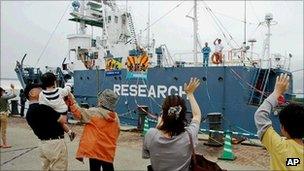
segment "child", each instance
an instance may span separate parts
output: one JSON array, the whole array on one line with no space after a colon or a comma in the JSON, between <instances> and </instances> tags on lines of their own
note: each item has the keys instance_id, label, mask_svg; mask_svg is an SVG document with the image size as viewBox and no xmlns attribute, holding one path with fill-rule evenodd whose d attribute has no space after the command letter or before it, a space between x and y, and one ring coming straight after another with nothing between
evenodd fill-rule
<instances>
[{"instance_id":1,"label":"child","mask_svg":"<svg viewBox=\"0 0 304 171\"><path fill-rule=\"evenodd\" d=\"M264 101L258 109L255 114L255 123L257 127L259 137L262 143L266 148L270 155L270 170L304 170L304 149L304 144L302 139L304 136L304 107L300 105L296 104L290 104L283 108L278 114L281 126L281 133L285 138L282 137L273 129L271 120L269 118L270 113L273 108L278 104L278 98L283 95L288 88L289 84L289 76L286 74L281 74L276 80L275 88L272 94L266 99ZM290 158L295 158L299 159L299 163L294 166L288 165Z\"/></svg>"},{"instance_id":2,"label":"child","mask_svg":"<svg viewBox=\"0 0 304 171\"><path fill-rule=\"evenodd\" d=\"M48 73L43 74L41 78L43 90L39 95L39 103L42 104L52 107L55 111L63 115L67 115L68 108L66 104L65 105L64 97L68 96L71 90L71 86L65 86L64 88L56 87L56 76L52 73L48 72ZM76 134L71 130L70 129L67 124L62 124L62 126L65 132L68 133L69 137L71 141L74 139Z\"/></svg>"}]
</instances>

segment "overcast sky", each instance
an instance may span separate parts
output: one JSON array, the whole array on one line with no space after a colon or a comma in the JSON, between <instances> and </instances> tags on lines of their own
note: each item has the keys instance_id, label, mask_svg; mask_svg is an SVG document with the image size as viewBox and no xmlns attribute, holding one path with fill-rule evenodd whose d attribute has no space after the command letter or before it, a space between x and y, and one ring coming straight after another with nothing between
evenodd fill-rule
<instances>
[{"instance_id":1,"label":"overcast sky","mask_svg":"<svg viewBox=\"0 0 304 171\"><path fill-rule=\"evenodd\" d=\"M1 78L17 78L14 69L16 60L20 60L26 52L28 55L25 64L32 65L36 64L37 60L49 37L66 8L71 5L71 1L1 1ZM291 70L303 69L303 1L247 1L247 38L256 38L258 41L255 48L259 54L262 50L263 38L265 37L266 27L261 27L257 28L258 23L264 19L265 13L271 12L278 24L272 27L271 48L272 52L287 53L293 53ZM156 41L156 45L166 44L172 54L187 52L191 52L192 48L192 20L184 16L192 14L193 1L185 1L168 15L151 27L151 31ZM243 43L243 24L244 2L240 1L206 1L216 15L238 44ZM67 12L51 40L45 52L37 66L42 67L47 65L52 66L59 66L67 53L67 35L75 32L75 23L68 21L69 13ZM211 42L217 37L224 39L211 17L204 9L204 2L199 2L198 12L199 20L199 28L200 40L203 42ZM136 28L137 31L146 27L148 1L117 1L123 8L127 4L133 15ZM151 1L151 21L152 23L180 3L180 1ZM294 73L295 92L303 91L303 71Z\"/></svg>"}]
</instances>

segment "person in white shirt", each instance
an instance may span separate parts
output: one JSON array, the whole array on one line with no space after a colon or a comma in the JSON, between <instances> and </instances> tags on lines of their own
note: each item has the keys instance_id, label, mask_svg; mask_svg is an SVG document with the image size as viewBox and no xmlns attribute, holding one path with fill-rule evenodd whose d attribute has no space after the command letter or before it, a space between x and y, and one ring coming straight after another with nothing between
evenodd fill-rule
<instances>
[{"instance_id":1,"label":"person in white shirt","mask_svg":"<svg viewBox=\"0 0 304 171\"><path fill-rule=\"evenodd\" d=\"M53 73L49 72L48 72L44 74L43 74L41 78L43 90L40 92L39 97L39 104L41 104L49 106L53 108L54 110L62 115L67 115L68 108L64 100L64 98L68 96L71 91L71 86L67 84L64 88L56 87L56 77ZM65 132L68 133L69 137L71 141L74 139L76 134L69 128L67 124L62 124L62 125Z\"/></svg>"},{"instance_id":2,"label":"person in white shirt","mask_svg":"<svg viewBox=\"0 0 304 171\"><path fill-rule=\"evenodd\" d=\"M222 62L223 55L222 52L224 48L222 44L221 43L221 39L217 38L218 39L215 39L214 43L215 47L215 51L212 56L212 62L215 64L223 63Z\"/></svg>"}]
</instances>

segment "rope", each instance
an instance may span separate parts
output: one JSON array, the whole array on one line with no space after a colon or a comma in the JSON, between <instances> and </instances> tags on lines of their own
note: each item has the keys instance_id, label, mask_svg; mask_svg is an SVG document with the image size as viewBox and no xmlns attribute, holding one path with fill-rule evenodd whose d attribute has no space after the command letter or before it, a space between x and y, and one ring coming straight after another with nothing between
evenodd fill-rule
<instances>
[{"instance_id":1,"label":"rope","mask_svg":"<svg viewBox=\"0 0 304 171\"><path fill-rule=\"evenodd\" d=\"M218 22L218 27L223 27L221 29L223 33L224 35L224 31L222 29L223 28L227 33L230 37L230 41L231 40L238 46L236 47L240 47L238 44L233 38L229 32L218 18L213 12L210 7L209 7L205 1L202 2L205 4L205 7L210 14L213 18L213 20Z\"/></svg>"},{"instance_id":2,"label":"rope","mask_svg":"<svg viewBox=\"0 0 304 171\"><path fill-rule=\"evenodd\" d=\"M5 153L18 151L30 149L35 147L26 147L28 148L23 148L11 150L1 152L1 153ZM37 147L39 146L34 146Z\"/></svg>"},{"instance_id":3,"label":"rope","mask_svg":"<svg viewBox=\"0 0 304 171\"><path fill-rule=\"evenodd\" d=\"M202 8L204 9L208 12L206 13L210 13L209 14L216 25L216 29L217 28L219 33L222 34L225 39L228 46L230 46L230 48L234 48L230 43L230 39L229 41L225 34L223 30L219 24L218 23L218 22L211 13L210 11L211 9L205 4L206 7Z\"/></svg>"},{"instance_id":4,"label":"rope","mask_svg":"<svg viewBox=\"0 0 304 171\"><path fill-rule=\"evenodd\" d=\"M150 100L151 98L159 108L162 108L162 105L161 105L156 101L154 97L150 96L149 95ZM146 87L147 93L149 91L147 87L147 85L142 77L142 80L143 82Z\"/></svg>"},{"instance_id":5,"label":"rope","mask_svg":"<svg viewBox=\"0 0 304 171\"><path fill-rule=\"evenodd\" d=\"M262 94L264 94L262 95L266 97L270 94L269 93L265 92L264 93L260 90L259 90L246 81L238 74L237 74L236 70L235 72L232 68L228 68L231 69L229 70L233 72L232 73L236 75L239 79L245 83L250 87L256 91Z\"/></svg>"},{"instance_id":6,"label":"rope","mask_svg":"<svg viewBox=\"0 0 304 171\"><path fill-rule=\"evenodd\" d=\"M36 67L45 51L49 44L51 39L52 39L53 36L58 27L62 20L69 8L70 4L68 4L63 14L60 19L56 25L54 29L50 35L49 39L47 40L46 44L43 49L41 53L38 58L37 63L36 61L35 67Z\"/></svg>"},{"instance_id":7,"label":"rope","mask_svg":"<svg viewBox=\"0 0 304 171\"><path fill-rule=\"evenodd\" d=\"M304 70L303 67L302 69L298 69L293 71L290 72L292 73L302 71Z\"/></svg>"},{"instance_id":8,"label":"rope","mask_svg":"<svg viewBox=\"0 0 304 171\"><path fill-rule=\"evenodd\" d=\"M157 119L158 117L158 115L154 114L151 113L147 111L142 107L138 104L136 97L134 95L134 101L137 107L139 108L149 116L152 118ZM139 79L140 78L137 78L137 82L136 84L138 87Z\"/></svg>"},{"instance_id":9,"label":"rope","mask_svg":"<svg viewBox=\"0 0 304 171\"><path fill-rule=\"evenodd\" d=\"M249 2L249 6L251 7L256 19L257 19L258 23L262 23L261 22L257 16L256 12L255 11L254 7L251 2L250 0ZM248 2L248 1L247 0L247 2Z\"/></svg>"},{"instance_id":10,"label":"rope","mask_svg":"<svg viewBox=\"0 0 304 171\"><path fill-rule=\"evenodd\" d=\"M206 132L215 133L224 134L227 132L223 131L214 130L206 129L200 129L201 132ZM232 131L230 132L234 135L252 136L256 136L257 138L257 135L255 134L243 133Z\"/></svg>"},{"instance_id":11,"label":"rope","mask_svg":"<svg viewBox=\"0 0 304 171\"><path fill-rule=\"evenodd\" d=\"M258 29L261 25L261 23L259 23L255 29L249 37L250 38L252 38L255 34Z\"/></svg>"},{"instance_id":12,"label":"rope","mask_svg":"<svg viewBox=\"0 0 304 171\"><path fill-rule=\"evenodd\" d=\"M156 20L151 24L145 28L142 32L146 31L146 30L155 24L168 15L177 8L183 3L186 1L183 1L178 4L173 8L163 15Z\"/></svg>"},{"instance_id":13,"label":"rope","mask_svg":"<svg viewBox=\"0 0 304 171\"><path fill-rule=\"evenodd\" d=\"M38 148L38 146L34 146L36 147L33 147L22 153L12 158L7 161L5 161L5 162L0 165L3 166L8 163L24 155L37 148Z\"/></svg>"},{"instance_id":14,"label":"rope","mask_svg":"<svg viewBox=\"0 0 304 171\"><path fill-rule=\"evenodd\" d=\"M241 19L236 18L222 13L215 11L213 11L213 12L225 17L230 18L230 19L244 23L245 21ZM256 24L258 23L249 22L247 21L248 24Z\"/></svg>"},{"instance_id":15,"label":"rope","mask_svg":"<svg viewBox=\"0 0 304 171\"><path fill-rule=\"evenodd\" d=\"M126 115L133 113L131 112L136 112L136 110L131 110L133 111L130 111L120 114L117 115L121 117L128 116ZM133 119L135 118L130 118Z\"/></svg>"}]
</instances>

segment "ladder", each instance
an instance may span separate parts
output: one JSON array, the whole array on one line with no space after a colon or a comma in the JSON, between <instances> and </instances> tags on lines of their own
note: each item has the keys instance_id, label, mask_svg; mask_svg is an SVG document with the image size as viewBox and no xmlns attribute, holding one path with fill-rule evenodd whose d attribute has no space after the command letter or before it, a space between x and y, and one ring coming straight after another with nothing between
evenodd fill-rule
<instances>
[{"instance_id":1,"label":"ladder","mask_svg":"<svg viewBox=\"0 0 304 171\"><path fill-rule=\"evenodd\" d=\"M252 87L252 89L250 97L248 104L259 105L260 105L262 101L264 98L265 91L268 83L269 77L271 70L271 68L267 69L265 69L259 68L255 75L253 81L254 79L254 87Z\"/></svg>"},{"instance_id":2,"label":"ladder","mask_svg":"<svg viewBox=\"0 0 304 171\"><path fill-rule=\"evenodd\" d=\"M271 69L271 67L270 62L272 61L269 61L268 70L267 69L265 76L264 74L263 82L261 82L265 84L262 84L262 88L263 88L260 99L259 104L261 104L261 103L264 98L263 98L267 84L268 82Z\"/></svg>"},{"instance_id":3,"label":"ladder","mask_svg":"<svg viewBox=\"0 0 304 171\"><path fill-rule=\"evenodd\" d=\"M138 44L135 31L134 25L132 17L132 15L128 12L127 14L128 22L131 34L132 39L131 40L133 44L137 45ZM129 40L126 44L130 42Z\"/></svg>"},{"instance_id":4,"label":"ladder","mask_svg":"<svg viewBox=\"0 0 304 171\"><path fill-rule=\"evenodd\" d=\"M261 69L261 68L260 66L254 77L254 81L253 79L254 83L255 84L251 84L255 86L254 88L253 86L251 93L249 101L249 104L252 104L253 97L256 91L255 88L256 88L256 84L257 84Z\"/></svg>"}]
</instances>

